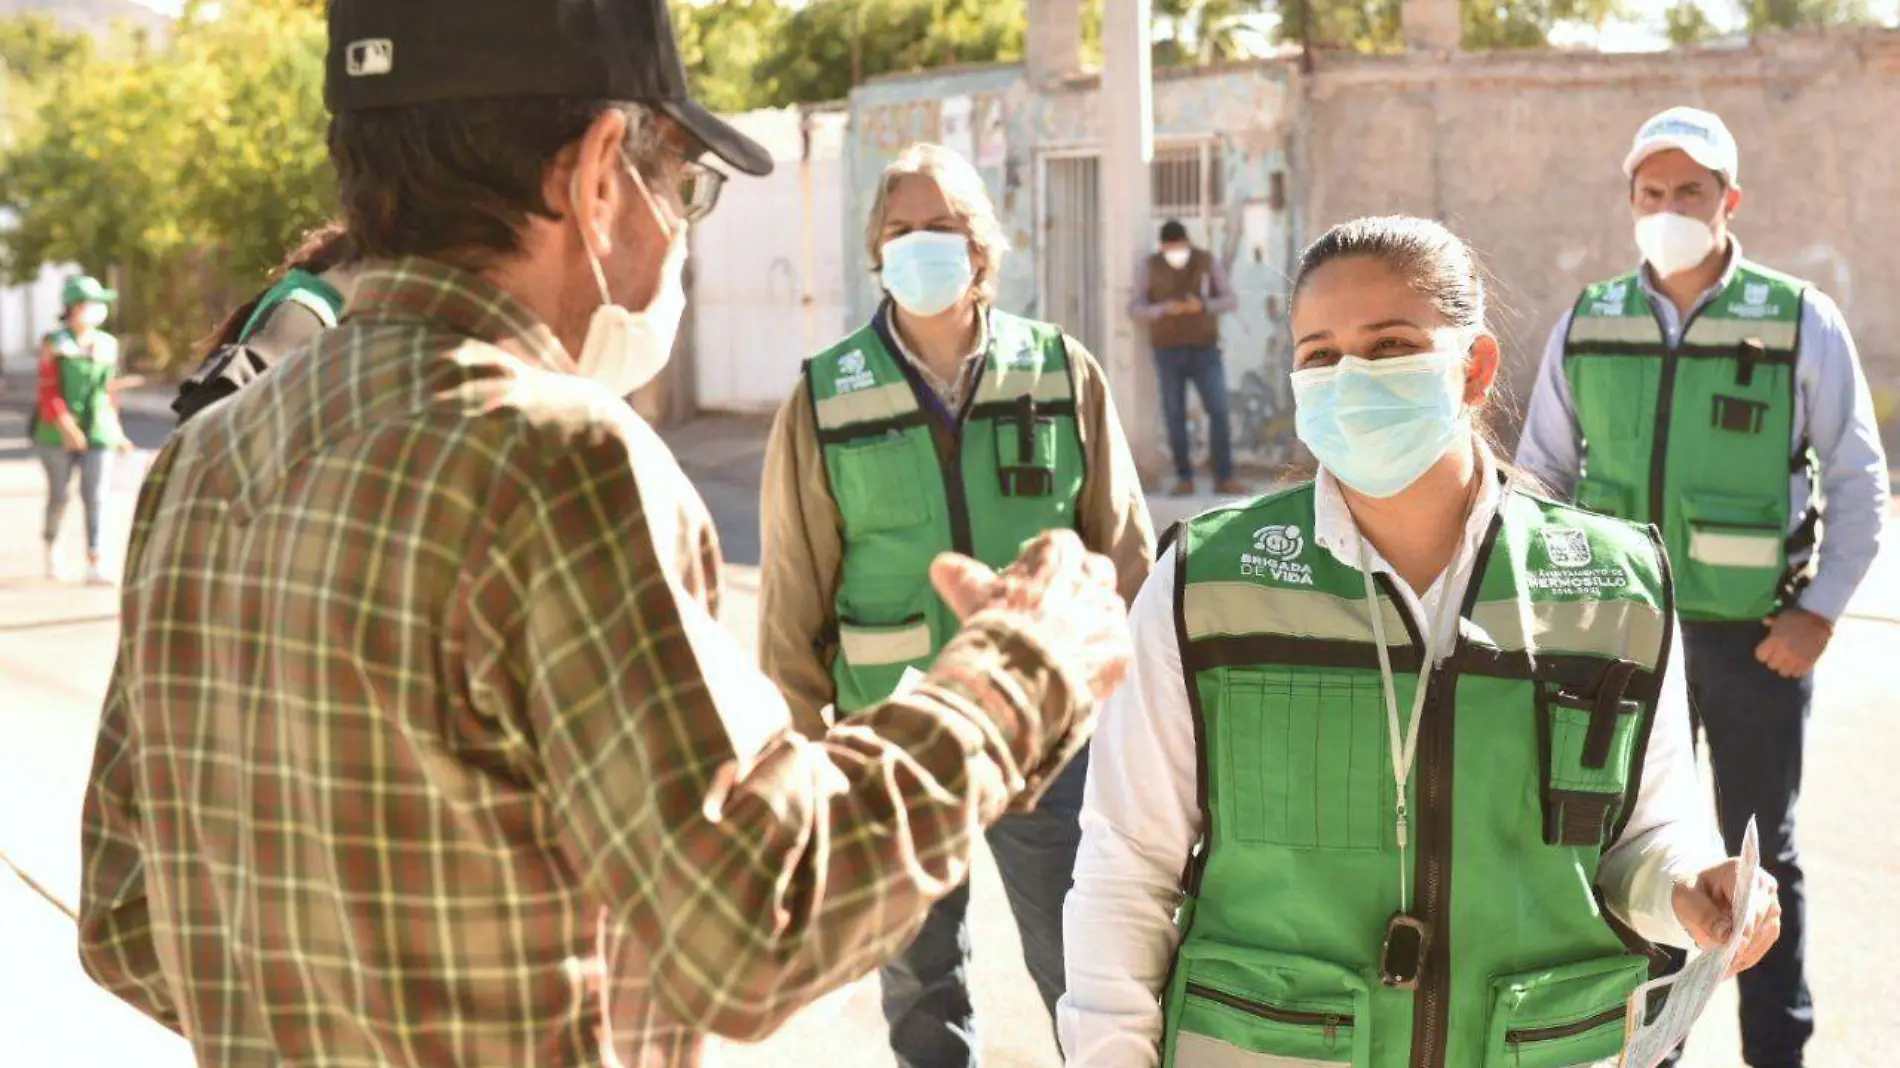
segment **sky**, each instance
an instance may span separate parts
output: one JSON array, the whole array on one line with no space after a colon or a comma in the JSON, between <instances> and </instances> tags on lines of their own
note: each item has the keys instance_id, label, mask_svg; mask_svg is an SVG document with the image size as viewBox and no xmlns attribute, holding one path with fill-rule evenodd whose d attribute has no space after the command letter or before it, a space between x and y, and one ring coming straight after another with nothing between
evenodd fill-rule
<instances>
[{"instance_id":1,"label":"sky","mask_svg":"<svg viewBox=\"0 0 1900 1068\"><path fill-rule=\"evenodd\" d=\"M1629 22L1611 22L1600 31L1590 26L1560 26L1552 34L1553 43L1568 46L1594 46L1605 51L1620 52L1661 50L1668 46L1661 32L1663 12L1673 5L1673 0L1630 0L1637 17ZM1696 0L1719 29L1739 28L1741 17L1736 0ZM1873 7L1877 15L1890 26L1900 17L1900 0L1874 0ZM184 0L133 0L141 5L166 14L176 15ZM792 0L795 7L803 0Z\"/></svg>"}]
</instances>

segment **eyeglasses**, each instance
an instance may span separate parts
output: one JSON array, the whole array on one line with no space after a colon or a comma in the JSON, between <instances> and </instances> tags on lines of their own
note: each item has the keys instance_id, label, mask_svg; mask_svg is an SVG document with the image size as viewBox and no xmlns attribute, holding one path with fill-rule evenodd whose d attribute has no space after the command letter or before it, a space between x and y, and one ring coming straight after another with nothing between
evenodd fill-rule
<instances>
[{"instance_id":1,"label":"eyeglasses","mask_svg":"<svg viewBox=\"0 0 1900 1068\"><path fill-rule=\"evenodd\" d=\"M727 178L723 172L696 160L683 161L679 187L679 198L684 207L684 219L690 223L696 223L709 215L717 204Z\"/></svg>"}]
</instances>

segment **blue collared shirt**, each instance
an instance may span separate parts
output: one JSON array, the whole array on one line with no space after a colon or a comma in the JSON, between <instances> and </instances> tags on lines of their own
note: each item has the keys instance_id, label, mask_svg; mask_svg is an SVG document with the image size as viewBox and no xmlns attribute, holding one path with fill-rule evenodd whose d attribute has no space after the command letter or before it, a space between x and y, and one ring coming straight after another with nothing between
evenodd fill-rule
<instances>
[{"instance_id":1,"label":"blue collared shirt","mask_svg":"<svg viewBox=\"0 0 1900 1068\"><path fill-rule=\"evenodd\" d=\"M1797 388L1790 454L1805 441L1818 455L1825 522L1814 579L1797 601L1801 608L1832 621L1840 618L1876 556L1889 499L1889 474L1870 391L1850 331L1833 299L1810 287L1804 296L1795 369ZM1581 434L1562 356L1572 316L1567 312L1552 331L1531 398L1515 462L1565 500L1571 498L1580 475L1583 453ZM1646 266L1638 276L1671 346L1680 343L1684 319L1673 302L1657 290ZM1722 277L1697 300L1697 311L1727 288L1742 257L1740 241L1731 238L1730 262ZM1798 526L1809 505L1810 485L1804 474L1790 478L1791 523Z\"/></svg>"}]
</instances>

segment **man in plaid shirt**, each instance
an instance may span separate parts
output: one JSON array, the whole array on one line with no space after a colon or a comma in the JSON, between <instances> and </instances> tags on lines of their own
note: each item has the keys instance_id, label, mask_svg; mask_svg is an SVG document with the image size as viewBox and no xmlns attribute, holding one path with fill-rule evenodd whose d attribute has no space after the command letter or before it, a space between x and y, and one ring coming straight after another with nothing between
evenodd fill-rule
<instances>
[{"instance_id":1,"label":"man in plaid shirt","mask_svg":"<svg viewBox=\"0 0 1900 1068\"><path fill-rule=\"evenodd\" d=\"M1111 565L1067 534L1044 537L999 578L968 559L940 560L934 577L967 625L919 687L808 742L791 731L783 700L713 622L720 558L703 505L662 444L620 400L663 365L679 317L686 225L711 209L723 177L697 158L705 151L752 175L771 167L761 149L689 101L663 0L332 0L329 75L333 153L350 230L371 263L345 322L185 428L159 457L138 503L123 604L124 627L85 808L81 959L97 982L190 1040L201 1065L693 1065L706 1032L751 1039L900 950L934 901L964 879L975 835L1005 811L1026 806L1085 740L1097 702L1119 677L1127 646Z\"/></svg>"}]
</instances>

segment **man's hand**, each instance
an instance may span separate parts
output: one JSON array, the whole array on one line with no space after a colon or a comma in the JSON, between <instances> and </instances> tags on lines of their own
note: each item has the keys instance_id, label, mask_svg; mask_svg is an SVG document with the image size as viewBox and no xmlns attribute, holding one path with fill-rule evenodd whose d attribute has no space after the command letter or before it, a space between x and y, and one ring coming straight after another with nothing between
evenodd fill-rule
<instances>
[{"instance_id":1,"label":"man's hand","mask_svg":"<svg viewBox=\"0 0 1900 1068\"><path fill-rule=\"evenodd\" d=\"M58 428L66 450L73 452L82 452L88 450L89 444L86 436L74 421L69 418L59 421Z\"/></svg>"},{"instance_id":2,"label":"man's hand","mask_svg":"<svg viewBox=\"0 0 1900 1068\"><path fill-rule=\"evenodd\" d=\"M1784 678L1795 679L1803 678L1811 672L1830 641L1834 628L1831 622L1806 610L1791 607L1765 621L1769 629L1768 636L1756 647L1757 660Z\"/></svg>"},{"instance_id":3,"label":"man's hand","mask_svg":"<svg viewBox=\"0 0 1900 1068\"><path fill-rule=\"evenodd\" d=\"M1741 860L1732 858L1705 870L1692 882L1677 885L1674 891L1674 908L1679 920L1703 950L1726 943L1732 933L1731 920L1741 866ZM1776 881L1767 871L1756 870L1756 898L1752 914L1745 921L1741 948L1730 970L1731 976L1753 967L1775 944L1781 932L1781 912Z\"/></svg>"},{"instance_id":4,"label":"man's hand","mask_svg":"<svg viewBox=\"0 0 1900 1068\"><path fill-rule=\"evenodd\" d=\"M1073 531L1059 530L1046 533L1031 542L1017 561L999 575L978 561L956 554L943 554L933 563L931 576L936 588L959 618L967 619L983 611L1000 610L1020 617L1023 626L1072 678L1086 682L1097 703L1113 692L1124 676L1131 651L1124 606L1118 593L1114 565L1104 556L1088 552Z\"/></svg>"},{"instance_id":5,"label":"man's hand","mask_svg":"<svg viewBox=\"0 0 1900 1068\"><path fill-rule=\"evenodd\" d=\"M147 376L134 374L117 377L110 380L108 384L108 391L112 393L136 389L147 383Z\"/></svg>"}]
</instances>

